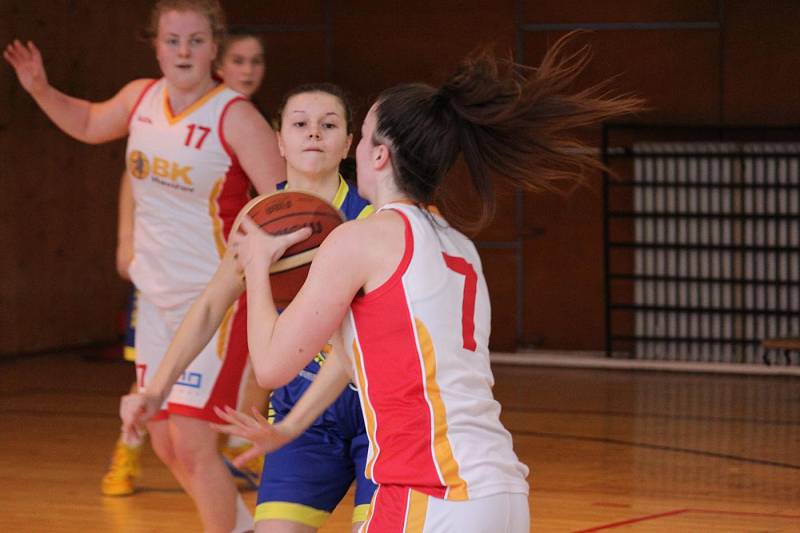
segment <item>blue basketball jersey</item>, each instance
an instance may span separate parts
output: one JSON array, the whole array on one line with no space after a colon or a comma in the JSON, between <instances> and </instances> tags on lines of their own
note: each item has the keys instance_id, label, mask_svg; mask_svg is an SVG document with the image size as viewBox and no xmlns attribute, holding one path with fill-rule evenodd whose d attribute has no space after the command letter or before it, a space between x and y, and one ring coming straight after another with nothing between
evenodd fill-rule
<instances>
[{"instance_id":1,"label":"blue basketball jersey","mask_svg":"<svg viewBox=\"0 0 800 533\"><path fill-rule=\"evenodd\" d=\"M278 421L282 419L295 404L310 385L325 359L326 350L324 348L298 375L295 379L285 386L273 391L270 402L270 415L274 415ZM359 196L355 188L351 188L345 180L340 176L340 183L336 195L331 203L342 212L346 220L353 220L363 218L375 211L368 201ZM352 421L352 416L347 415L339 410L335 401L313 425L323 424L344 432L343 437L351 437L361 431L361 420ZM278 190L286 189L287 182L283 182L277 185ZM352 422L356 423L351 427L346 427Z\"/></svg>"}]
</instances>

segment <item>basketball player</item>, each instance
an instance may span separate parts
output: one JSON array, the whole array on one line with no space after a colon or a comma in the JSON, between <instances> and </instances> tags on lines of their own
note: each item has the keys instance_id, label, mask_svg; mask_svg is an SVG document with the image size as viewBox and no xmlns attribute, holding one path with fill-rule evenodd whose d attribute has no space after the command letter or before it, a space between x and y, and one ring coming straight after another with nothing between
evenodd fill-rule
<instances>
[{"instance_id":1,"label":"basketball player","mask_svg":"<svg viewBox=\"0 0 800 533\"><path fill-rule=\"evenodd\" d=\"M258 90L265 74L264 48L259 36L243 31L228 31L220 48L216 75L230 88L249 98ZM121 434L115 446L109 469L101 481L101 492L108 496L124 496L134 493L134 480L140 473L140 458L144 434L140 436L132 433ZM133 237L135 204L128 175L126 170L121 177L119 199L118 234L116 257L117 272L124 279L130 281L129 268L133 258ZM240 408L248 413L253 406L260 408L267 404L267 391L259 387L248 367L246 382L243 386ZM135 362L135 321L137 302L137 289L132 288L127 311L127 325L124 338L123 356L126 361ZM253 488L257 488L263 465L263 454L258 454L239 467L229 467L234 476L242 478ZM239 437L230 436L222 454L231 461L251 447L251 443ZM135 381L129 390L134 393L137 389Z\"/></svg>"},{"instance_id":2,"label":"basketball player","mask_svg":"<svg viewBox=\"0 0 800 533\"><path fill-rule=\"evenodd\" d=\"M273 238L248 219L231 242L246 280L249 299L248 334L251 359L261 386L274 387L287 383L343 322L342 339L350 355L371 444L366 475L379 484L363 532L529 532L527 468L516 459L510 435L499 421L500 405L493 399L488 347L490 324L489 296L476 247L429 205L450 192L440 184L457 159L463 158L471 184L485 206L480 221L487 221L493 205L493 177L530 189L553 188L552 181L601 164L575 148L583 144L566 136L564 131L637 109L641 102L630 98L608 98L605 85L569 95L564 88L586 65L587 50L562 59L563 38L546 54L539 69L522 71L484 52L467 61L439 89L423 84L402 85L383 91L366 116L356 154L359 189L378 209L374 216L341 225L330 234L316 254L308 278L293 302L278 316L265 272L288 246L308 236L308 229ZM226 431L246 436L258 443L265 421L230 411Z\"/></svg>"},{"instance_id":3,"label":"basketball player","mask_svg":"<svg viewBox=\"0 0 800 533\"><path fill-rule=\"evenodd\" d=\"M375 486L363 477L367 448L367 440L357 393L348 386L349 378L337 383L336 392L305 426L298 439L265 458L255 518L257 531L310 532L317 530L344 496L355 478L356 482L355 507L352 519L356 530L366 517ZM346 156L352 142L350 105L341 89L331 84L302 85L286 95L279 116L279 145L287 165L287 181L278 188L309 191L329 200L349 219L361 219L373 210L338 173L339 164ZM210 284L190 310L147 390L124 398L121 410L125 427L136 426L156 412L164 395L206 342L229 306L237 300L245 289L233 255L228 251ZM291 381L273 392L270 405L276 421L282 420L314 381L324 375L332 348L325 347L297 373ZM258 451L250 451L237 465L258 455Z\"/></svg>"},{"instance_id":4,"label":"basketball player","mask_svg":"<svg viewBox=\"0 0 800 533\"><path fill-rule=\"evenodd\" d=\"M141 79L129 83L107 102L93 103L63 94L49 84L37 47L15 41L4 50L4 57L15 68L19 81L53 122L69 135L86 142L97 143L128 136L127 160L136 206L133 261L130 268L131 278L140 291L136 336L136 362L139 387L146 390L177 326L220 262L234 217L249 198L251 182L259 192L272 190L286 172L271 128L248 100L212 78L212 65L224 28L224 14L216 0L159 0L152 11L149 30L163 77L157 80ZM252 529L252 518L217 450L217 435L208 426L208 420L216 420L213 405L235 405L246 363L244 302L234 307L211 342L173 389L160 414L147 425L153 447L194 501L206 532L246 531Z\"/></svg>"}]
</instances>

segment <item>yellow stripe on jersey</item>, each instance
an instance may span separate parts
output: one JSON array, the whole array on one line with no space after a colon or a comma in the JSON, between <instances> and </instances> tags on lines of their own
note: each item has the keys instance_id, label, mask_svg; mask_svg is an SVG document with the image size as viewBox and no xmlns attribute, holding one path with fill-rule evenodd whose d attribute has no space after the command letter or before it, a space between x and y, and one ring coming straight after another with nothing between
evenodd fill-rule
<instances>
[{"instance_id":1,"label":"yellow stripe on jersey","mask_svg":"<svg viewBox=\"0 0 800 533\"><path fill-rule=\"evenodd\" d=\"M371 204L367 204L369 205L365 206L356 218L357 219L361 219L366 217L370 215L374 212L374 208Z\"/></svg>"},{"instance_id":2,"label":"yellow stripe on jersey","mask_svg":"<svg viewBox=\"0 0 800 533\"><path fill-rule=\"evenodd\" d=\"M346 198L349 191L349 187L347 183L339 173L339 186L335 195L331 203L338 209L340 209Z\"/></svg>"},{"instance_id":3,"label":"yellow stripe on jersey","mask_svg":"<svg viewBox=\"0 0 800 533\"><path fill-rule=\"evenodd\" d=\"M406 523L404 533L422 533L424 528L429 495L410 489L407 506Z\"/></svg>"},{"instance_id":4,"label":"yellow stripe on jersey","mask_svg":"<svg viewBox=\"0 0 800 533\"><path fill-rule=\"evenodd\" d=\"M235 305L229 307L224 316L219 329L219 334L217 342L217 355L220 360L222 360L227 352L227 346L232 327L232 318L238 308L238 301L233 304Z\"/></svg>"},{"instance_id":5,"label":"yellow stripe on jersey","mask_svg":"<svg viewBox=\"0 0 800 533\"><path fill-rule=\"evenodd\" d=\"M364 393L359 395L362 400L362 409L366 425L366 428L369 440L373 445L373 453L365 467L365 474L368 479L373 479L373 471L375 460L378 455L379 449L376 438L376 420L374 411L368 399L366 381L360 351L356 340L353 340L353 353L356 369L358 384L359 389Z\"/></svg>"},{"instance_id":6,"label":"yellow stripe on jersey","mask_svg":"<svg viewBox=\"0 0 800 533\"><path fill-rule=\"evenodd\" d=\"M340 210L349 192L350 188L345 179L339 173L339 186L335 195L331 203L335 207ZM361 219L373 213L374 209L372 205L368 203L354 219Z\"/></svg>"},{"instance_id":7,"label":"yellow stripe on jersey","mask_svg":"<svg viewBox=\"0 0 800 533\"><path fill-rule=\"evenodd\" d=\"M218 200L222 190L225 179L224 177L217 180L212 188L209 198L209 215L212 225L213 238L220 258L223 257L227 247L223 235L223 222L219 214L219 207Z\"/></svg>"},{"instance_id":8,"label":"yellow stripe on jersey","mask_svg":"<svg viewBox=\"0 0 800 533\"><path fill-rule=\"evenodd\" d=\"M440 388L436 380L436 356L431 336L423 322L419 319L415 319L417 334L425 371L425 387L428 400L432 411L434 428L434 440L433 445L435 457L445 484L448 488L445 498L452 500L468 500L467 482L460 477L458 464L454 456L448 437L447 415Z\"/></svg>"},{"instance_id":9,"label":"yellow stripe on jersey","mask_svg":"<svg viewBox=\"0 0 800 533\"><path fill-rule=\"evenodd\" d=\"M164 95L163 104L164 114L169 124L173 125L181 120L202 106L210 99L227 87L223 83L215 87L187 108L177 115L173 115L168 96L168 90L165 85L163 93Z\"/></svg>"}]
</instances>

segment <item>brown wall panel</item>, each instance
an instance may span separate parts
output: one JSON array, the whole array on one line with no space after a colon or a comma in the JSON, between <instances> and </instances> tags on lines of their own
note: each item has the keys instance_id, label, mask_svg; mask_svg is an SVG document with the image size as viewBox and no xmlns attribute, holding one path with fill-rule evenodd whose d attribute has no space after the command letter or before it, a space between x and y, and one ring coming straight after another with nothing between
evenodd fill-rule
<instances>
[{"instance_id":1,"label":"brown wall panel","mask_svg":"<svg viewBox=\"0 0 800 533\"><path fill-rule=\"evenodd\" d=\"M646 97L652 109L636 119L651 122L689 122L785 123L800 121L800 105L795 95L800 76L798 19L800 4L793 0L779 0L762 5L746 0L698 0L591 2L572 0L511 0L468 4L456 0L391 2L359 0L284 0L261 3L224 1L231 23L262 27L267 48L267 81L256 99L272 113L284 92L299 83L329 79L350 90L362 116L382 88L405 81L440 81L466 53L481 43L494 43L500 52L511 50L518 41L527 64L537 64L547 45L563 33L538 31L517 34L518 25L559 24L601 27L579 39L593 44L594 58L578 87L618 74L613 87ZM18 85L10 67L0 67L0 154L2 158L0 246L11 251L0 258L0 354L112 339L116 334L116 316L126 289L113 270L117 187L123 164L123 143L86 147L57 131ZM599 181L592 187L565 197L525 194L525 323L523 340L549 348L602 349L602 288ZM151 48L136 37L146 20L152 0L111 3L58 0L7 0L0 4L0 37L4 42L14 36L35 40L42 49L52 84L66 92L91 99L106 99L133 78L159 75ZM494 303L494 348L508 349L515 341L514 251L485 248L481 250ZM496 220L477 237L479 241L506 242L517 237L514 194L501 194ZM678 26L666 29L602 29L605 23L640 25L654 22ZM692 22L711 22L711 27L686 28ZM29 213L38 213L41 222L29 222Z\"/></svg>"},{"instance_id":2,"label":"brown wall panel","mask_svg":"<svg viewBox=\"0 0 800 533\"><path fill-rule=\"evenodd\" d=\"M325 49L325 34L317 31L290 33L272 32L261 35L266 51L266 74L261 88L254 98L271 115L275 114L285 93L299 84L314 82L326 81L327 56L319 51Z\"/></svg>"},{"instance_id":3,"label":"brown wall panel","mask_svg":"<svg viewBox=\"0 0 800 533\"><path fill-rule=\"evenodd\" d=\"M800 99L798 95L800 73L800 33L797 28L800 21L800 2L793 0L770 0L768 9L747 0L730 0L726 3L724 40L725 50L723 100L724 107L723 118L726 122L743 124L783 124L800 122Z\"/></svg>"},{"instance_id":4,"label":"brown wall panel","mask_svg":"<svg viewBox=\"0 0 800 533\"><path fill-rule=\"evenodd\" d=\"M673 122L718 122L719 116L721 83L718 69L720 56L718 32L711 30L616 30L596 32L575 38L575 45L590 44L593 54L592 61L575 85L584 86L616 76L612 84L613 90L633 93L646 99L649 110L634 118L646 121ZM547 47L564 33L544 32L531 32L524 35L524 59L527 64L538 64Z\"/></svg>"},{"instance_id":5,"label":"brown wall panel","mask_svg":"<svg viewBox=\"0 0 800 533\"><path fill-rule=\"evenodd\" d=\"M522 342L545 348L558 348L596 350L603 346L604 333L603 310L602 202L600 174L590 176L589 188L582 188L563 198L552 195L526 195L525 226L544 229L542 235L525 243L525 329ZM681 122L715 122L718 118L719 78L716 66L719 60L717 32L694 30L617 30L597 32L577 38L575 45L590 42L594 54L592 62L576 84L579 88L617 75L612 86L615 91L632 93L646 98L651 109L635 118L648 121ZM547 45L560 35L549 32L533 32L524 34L524 58L528 64L538 63ZM589 141L599 146L599 133L588 133Z\"/></svg>"},{"instance_id":6,"label":"brown wall panel","mask_svg":"<svg viewBox=\"0 0 800 533\"><path fill-rule=\"evenodd\" d=\"M521 22L529 24L606 23L633 23L710 21L718 19L720 0L619 0L600 2L588 2L584 0L520 0Z\"/></svg>"},{"instance_id":7,"label":"brown wall panel","mask_svg":"<svg viewBox=\"0 0 800 533\"><path fill-rule=\"evenodd\" d=\"M233 25L251 25L255 26L266 25L285 28L289 27L325 24L326 20L325 14L328 1L324 0L271 0L267 2L233 1L223 1L228 22Z\"/></svg>"},{"instance_id":8,"label":"brown wall panel","mask_svg":"<svg viewBox=\"0 0 800 533\"><path fill-rule=\"evenodd\" d=\"M517 301L514 283L514 279L516 264L516 254L511 250L495 250L479 249L484 273L490 293L492 312L492 329L489 348L500 351L513 351L516 347L516 309Z\"/></svg>"}]
</instances>

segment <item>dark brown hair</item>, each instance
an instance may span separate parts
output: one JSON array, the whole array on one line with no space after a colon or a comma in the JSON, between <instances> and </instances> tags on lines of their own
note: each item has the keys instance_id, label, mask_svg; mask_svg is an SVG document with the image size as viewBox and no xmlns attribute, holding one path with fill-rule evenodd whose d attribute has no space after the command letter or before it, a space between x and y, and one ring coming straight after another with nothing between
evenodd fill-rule
<instances>
[{"instance_id":1,"label":"dark brown hair","mask_svg":"<svg viewBox=\"0 0 800 533\"><path fill-rule=\"evenodd\" d=\"M275 121L277 130L281 130L282 120L282 115L288 101L294 96L305 93L313 93L317 92L329 94L337 98L341 103L345 111L346 133L349 134L353 131L353 117L352 107L348 95L342 88L335 84L326 82L319 83L310 83L297 86L285 94L281 103L278 109Z\"/></svg>"},{"instance_id":2,"label":"dark brown hair","mask_svg":"<svg viewBox=\"0 0 800 533\"><path fill-rule=\"evenodd\" d=\"M219 44L218 52L213 65L214 70L221 69L225 55L232 45L240 41L248 39L253 39L259 44L263 56L265 52L265 46L262 37L258 34L245 28L229 27L226 32L222 40Z\"/></svg>"},{"instance_id":3,"label":"dark brown hair","mask_svg":"<svg viewBox=\"0 0 800 533\"><path fill-rule=\"evenodd\" d=\"M585 143L569 135L569 131L641 109L643 100L630 96L609 94L607 81L578 92L568 92L568 87L584 69L591 55L588 45L571 54L564 54L564 49L574 32L559 39L547 52L538 68L525 67L508 60L500 60L486 48L467 58L439 89L420 83L396 86L383 92L376 102L376 127L372 143L386 145L390 151L397 186L412 199L422 204L430 204L447 196L447 191L439 191L439 184L460 156L466 165L472 185L481 200L482 212L474 227L484 226L493 217L495 198L490 173L511 185L531 190L559 190L555 182L563 179L580 180L587 169L602 168L602 162L587 153Z\"/></svg>"}]
</instances>

